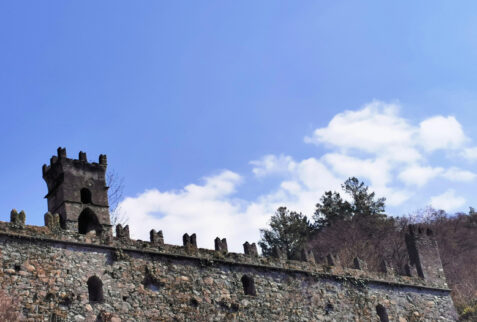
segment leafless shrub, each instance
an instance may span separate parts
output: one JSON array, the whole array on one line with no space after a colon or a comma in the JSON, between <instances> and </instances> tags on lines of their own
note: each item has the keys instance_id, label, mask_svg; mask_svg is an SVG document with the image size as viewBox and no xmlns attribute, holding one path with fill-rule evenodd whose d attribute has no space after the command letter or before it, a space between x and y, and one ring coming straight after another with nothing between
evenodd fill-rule
<instances>
[{"instance_id":1,"label":"leafless shrub","mask_svg":"<svg viewBox=\"0 0 477 322\"><path fill-rule=\"evenodd\" d=\"M383 259L397 271L401 271L408 259L404 239L404 225L400 220L390 219L381 219L371 223L365 218L357 218L352 220L344 220L335 222L333 225L324 228L315 234L308 245L314 250L315 254L318 258L324 258L329 252L340 259L342 265L351 266L355 257L358 257L367 263L368 269L378 271Z\"/></svg>"},{"instance_id":2,"label":"leafless shrub","mask_svg":"<svg viewBox=\"0 0 477 322\"><path fill-rule=\"evenodd\" d=\"M109 170L106 177L107 185L109 187L108 194L111 224L114 226L118 224L125 225L127 224L127 217L121 213L119 205L123 198L124 188L124 178L119 176L115 170Z\"/></svg>"}]
</instances>

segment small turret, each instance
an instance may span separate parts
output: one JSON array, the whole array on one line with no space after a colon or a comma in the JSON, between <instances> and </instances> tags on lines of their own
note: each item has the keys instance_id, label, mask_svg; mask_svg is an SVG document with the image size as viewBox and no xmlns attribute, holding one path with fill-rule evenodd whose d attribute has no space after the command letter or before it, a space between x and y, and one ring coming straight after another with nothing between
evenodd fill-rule
<instances>
[{"instance_id":1,"label":"small turret","mask_svg":"<svg viewBox=\"0 0 477 322\"><path fill-rule=\"evenodd\" d=\"M437 286L445 287L447 286L443 269L436 240L434 238L433 233L429 228L417 227L413 225L409 225L405 239L409 255L410 266L416 269L417 275L421 278Z\"/></svg>"},{"instance_id":2,"label":"small turret","mask_svg":"<svg viewBox=\"0 0 477 322\"><path fill-rule=\"evenodd\" d=\"M226 238L221 239L218 237L214 240L215 250L223 253L227 253L228 251L227 241Z\"/></svg>"},{"instance_id":3,"label":"small turret","mask_svg":"<svg viewBox=\"0 0 477 322\"><path fill-rule=\"evenodd\" d=\"M63 229L76 230L80 233L85 234L94 230L97 234L105 230L110 230L110 222L107 187L105 178L107 163L106 155L100 155L99 159L99 163L88 163L85 152L79 152L78 159L71 159L67 157L66 149L59 147L57 151L57 156L53 156L50 160L50 165L43 165L42 170L43 177L47 184L48 189L48 193L45 197L48 201L48 211L53 214L58 213L60 217L60 224Z\"/></svg>"},{"instance_id":4,"label":"small turret","mask_svg":"<svg viewBox=\"0 0 477 322\"><path fill-rule=\"evenodd\" d=\"M243 246L245 255L251 256L254 257L258 257L258 253L257 248L255 243L250 244L248 241L243 244Z\"/></svg>"}]
</instances>

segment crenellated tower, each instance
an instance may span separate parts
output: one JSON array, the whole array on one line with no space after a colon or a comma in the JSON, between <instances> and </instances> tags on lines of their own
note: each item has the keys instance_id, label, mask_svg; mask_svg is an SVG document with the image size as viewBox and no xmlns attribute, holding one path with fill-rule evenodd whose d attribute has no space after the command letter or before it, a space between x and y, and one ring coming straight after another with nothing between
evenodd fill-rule
<instances>
[{"instance_id":1,"label":"crenellated tower","mask_svg":"<svg viewBox=\"0 0 477 322\"><path fill-rule=\"evenodd\" d=\"M428 228L410 225L407 233L405 237L406 244L408 251L410 263L411 267L415 267L418 276L435 285L442 287L447 287L446 281L441 260L437 243L433 235L433 231Z\"/></svg>"},{"instance_id":2,"label":"crenellated tower","mask_svg":"<svg viewBox=\"0 0 477 322\"><path fill-rule=\"evenodd\" d=\"M66 149L60 147L57 151L57 156L51 157L49 166L44 164L42 169L43 177L47 184L48 189L48 193L45 197L48 201L48 211L51 213L58 213L60 216L60 221L62 229L75 230L82 234L84 234L94 231L98 234L106 230L110 230L110 221L108 199L108 188L106 185L106 177L107 160L106 155L100 155L98 163L91 163L87 161L86 153L79 151L79 159L73 159L67 158Z\"/></svg>"}]
</instances>

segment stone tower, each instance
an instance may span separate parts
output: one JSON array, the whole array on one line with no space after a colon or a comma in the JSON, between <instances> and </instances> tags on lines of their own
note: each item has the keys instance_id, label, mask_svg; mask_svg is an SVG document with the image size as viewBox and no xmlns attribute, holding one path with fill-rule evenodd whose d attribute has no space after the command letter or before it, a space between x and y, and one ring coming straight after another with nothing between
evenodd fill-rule
<instances>
[{"instance_id":1,"label":"stone tower","mask_svg":"<svg viewBox=\"0 0 477 322\"><path fill-rule=\"evenodd\" d=\"M42 167L43 177L47 184L48 189L48 193L45 197L48 201L48 211L53 214L57 212L60 216L60 222L63 229L74 230L84 234L94 231L98 234L111 229L108 202L108 188L106 185L105 176L107 165L107 160L106 155L99 155L99 163L88 163L85 152L79 152L79 159L73 159L67 158L66 149L60 147L56 156L51 157L49 167L45 163Z\"/></svg>"},{"instance_id":2,"label":"stone tower","mask_svg":"<svg viewBox=\"0 0 477 322\"><path fill-rule=\"evenodd\" d=\"M420 278L424 279L436 286L443 287L447 287L446 281L443 269L437 244L432 231L428 228L410 225L406 234L405 239L408 251L410 263L411 266L415 267L417 274Z\"/></svg>"}]
</instances>

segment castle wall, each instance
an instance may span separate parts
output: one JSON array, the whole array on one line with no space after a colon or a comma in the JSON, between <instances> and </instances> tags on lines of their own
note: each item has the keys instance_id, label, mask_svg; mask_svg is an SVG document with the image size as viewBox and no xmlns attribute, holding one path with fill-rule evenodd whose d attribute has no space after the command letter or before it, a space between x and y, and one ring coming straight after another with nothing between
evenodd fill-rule
<instances>
[{"instance_id":1,"label":"castle wall","mask_svg":"<svg viewBox=\"0 0 477 322\"><path fill-rule=\"evenodd\" d=\"M391 321L455 321L455 312L448 288L428 286L419 279L404 277L377 275L357 270L337 268L309 263L273 259L168 245L155 246L146 242L114 239L105 242L93 236L86 235L76 236L51 232L45 227L12 228L5 223L0 223L0 283L4 292L18 300L25 317L33 320L64 319L70 321L94 321L100 316L117 321L207 320L218 321L226 320L357 321L380 321L376 311L377 304L384 306ZM104 302L99 303L90 302L88 294L88 278L95 275L103 282ZM245 295L242 280L243 275L253 278L256 295Z\"/></svg>"},{"instance_id":2,"label":"castle wall","mask_svg":"<svg viewBox=\"0 0 477 322\"><path fill-rule=\"evenodd\" d=\"M366 269L366 264L356 257L353 269L342 267L332 254L326 254L327 263L315 263L314 254L309 250L302 253L302 261L287 260L285 252L275 248L272 257L259 257L255 244L244 243L244 254L229 253L226 239L217 237L214 242L216 250L198 249L195 234L183 236L183 247L165 244L162 231L151 230L149 242L129 239L129 227L117 226L115 238L111 231L105 175L107 160L106 155L100 155L97 163L88 163L85 152L80 152L77 160L67 158L65 148L58 148L58 155L51 158L49 166L43 165L42 172L48 187L48 211L44 227L25 225L25 213L12 210L10 223L0 222L0 284L5 295L13 299L25 320L34 321L219 321L228 320L253 321L455 321L456 314L444 276L437 246L430 231L410 229L406 239L410 260L408 272L417 271L419 276L398 276L383 263L382 272L371 272Z\"/></svg>"}]
</instances>

